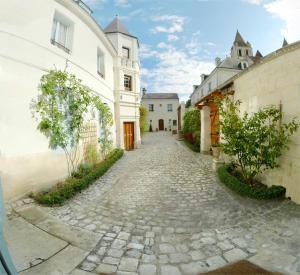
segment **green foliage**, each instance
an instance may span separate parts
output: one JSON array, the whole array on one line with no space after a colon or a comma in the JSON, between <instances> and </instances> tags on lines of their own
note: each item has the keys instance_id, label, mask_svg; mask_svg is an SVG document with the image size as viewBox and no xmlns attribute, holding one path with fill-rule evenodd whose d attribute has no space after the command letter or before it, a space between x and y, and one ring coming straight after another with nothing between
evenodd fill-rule
<instances>
[{"instance_id":1,"label":"green foliage","mask_svg":"<svg viewBox=\"0 0 300 275\"><path fill-rule=\"evenodd\" d=\"M85 120L85 116L93 106L97 108L101 114L103 133L100 139L101 148L105 157L111 149L112 143L110 136L110 128L112 124L112 115L108 106L101 102L100 98L92 95L90 89L83 85L81 80L74 75L65 71L55 70L51 70L50 72L42 76L39 87L40 93L37 100L33 102L32 106L33 114L38 120L38 128L49 140L49 147L52 149L62 148L65 153L70 176L77 168L80 156L78 148L78 144L81 136L81 131Z\"/></svg>"},{"instance_id":2,"label":"green foliage","mask_svg":"<svg viewBox=\"0 0 300 275\"><path fill-rule=\"evenodd\" d=\"M221 182L225 184L227 187L236 192L242 196L244 196L256 199L269 199L280 198L284 197L286 190L284 187L280 186L276 186L266 187L268 186L255 187L248 184L246 184L240 181L235 177L228 172L233 168L229 165L225 165L218 168L218 175Z\"/></svg>"},{"instance_id":3,"label":"green foliage","mask_svg":"<svg viewBox=\"0 0 300 275\"><path fill-rule=\"evenodd\" d=\"M86 174L90 173L93 167L93 165L85 163L81 163L83 164L80 164L77 170L78 171L76 171L72 173L72 177L77 178L81 178L85 176Z\"/></svg>"},{"instance_id":4,"label":"green foliage","mask_svg":"<svg viewBox=\"0 0 300 275\"><path fill-rule=\"evenodd\" d=\"M147 124L148 110L145 106L141 105L140 105L139 109L140 115L140 127L141 135L143 135L147 128Z\"/></svg>"},{"instance_id":5,"label":"green foliage","mask_svg":"<svg viewBox=\"0 0 300 275\"><path fill-rule=\"evenodd\" d=\"M67 200L71 198L81 191L88 187L92 183L101 176L119 159L123 156L124 151L120 149L116 149L108 155L107 159L91 168L89 168L82 166L83 170L78 173L77 177L73 177L69 178L64 182L56 185L50 191L38 194L34 197L38 203L51 206L57 205L61 205Z\"/></svg>"},{"instance_id":6,"label":"green foliage","mask_svg":"<svg viewBox=\"0 0 300 275\"><path fill-rule=\"evenodd\" d=\"M88 111L88 109L92 101L92 97L89 89L82 85L81 80L77 79L75 75L70 74L65 71L52 70L47 74L43 75L40 82L39 89L41 93L36 101L33 101L32 107L34 114L38 121L38 128L49 140L49 147L52 149L62 148L66 155L70 175L76 169L78 158L78 150L77 146L80 138L81 128L84 122L84 116Z\"/></svg>"},{"instance_id":7,"label":"green foliage","mask_svg":"<svg viewBox=\"0 0 300 275\"><path fill-rule=\"evenodd\" d=\"M183 123L183 131L185 140L186 140L198 147L200 146L200 110L198 109L193 109L188 111L184 114Z\"/></svg>"},{"instance_id":8,"label":"green foliage","mask_svg":"<svg viewBox=\"0 0 300 275\"><path fill-rule=\"evenodd\" d=\"M271 106L260 109L251 115L246 112L241 116L239 109L240 105L240 101L235 102L227 97L218 102L220 118L220 128L224 142L221 145L223 152L229 156L233 157L233 161L238 165L241 171L244 181L250 184L254 182L255 177L265 171L279 166L278 159L282 154L284 150L288 149L288 144L293 133L297 130L299 125L294 119L288 123L282 123L282 113L278 108Z\"/></svg>"},{"instance_id":9,"label":"green foliage","mask_svg":"<svg viewBox=\"0 0 300 275\"><path fill-rule=\"evenodd\" d=\"M85 149L86 158L87 164L94 165L96 164L98 160L98 156L97 147L96 148L95 144L88 144Z\"/></svg>"},{"instance_id":10,"label":"green foliage","mask_svg":"<svg viewBox=\"0 0 300 275\"><path fill-rule=\"evenodd\" d=\"M108 156L112 149L113 145L112 137L111 128L113 124L113 116L111 112L109 107L101 101L99 97L94 97L93 100L95 106L98 110L99 111L101 132L100 137L98 141L100 145L100 149L103 156L105 158Z\"/></svg>"},{"instance_id":11,"label":"green foliage","mask_svg":"<svg viewBox=\"0 0 300 275\"><path fill-rule=\"evenodd\" d=\"M190 142L186 140L183 140L183 143L191 150L198 153L200 152L200 146L193 144Z\"/></svg>"}]
</instances>

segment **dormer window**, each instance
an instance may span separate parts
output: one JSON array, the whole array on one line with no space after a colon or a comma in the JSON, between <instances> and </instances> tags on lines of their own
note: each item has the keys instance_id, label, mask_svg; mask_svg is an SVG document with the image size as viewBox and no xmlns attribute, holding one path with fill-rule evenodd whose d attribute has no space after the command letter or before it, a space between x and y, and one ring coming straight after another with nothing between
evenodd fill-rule
<instances>
[{"instance_id":1,"label":"dormer window","mask_svg":"<svg viewBox=\"0 0 300 275\"><path fill-rule=\"evenodd\" d=\"M125 58L129 59L130 57L130 49L126 47L122 47L122 57Z\"/></svg>"},{"instance_id":2,"label":"dormer window","mask_svg":"<svg viewBox=\"0 0 300 275\"><path fill-rule=\"evenodd\" d=\"M51 43L56 46L65 51L69 54L71 50L72 34L73 23L67 18L60 14L56 12L54 16L52 28L51 39Z\"/></svg>"}]
</instances>

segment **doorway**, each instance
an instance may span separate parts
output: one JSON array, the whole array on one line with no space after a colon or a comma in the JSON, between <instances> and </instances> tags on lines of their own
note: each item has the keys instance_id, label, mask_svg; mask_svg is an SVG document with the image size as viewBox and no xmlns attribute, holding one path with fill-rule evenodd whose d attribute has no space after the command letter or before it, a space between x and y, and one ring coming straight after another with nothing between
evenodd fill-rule
<instances>
[{"instance_id":1,"label":"doorway","mask_svg":"<svg viewBox=\"0 0 300 275\"><path fill-rule=\"evenodd\" d=\"M162 131L164 130L164 120L163 119L159 119L159 130Z\"/></svg>"},{"instance_id":2,"label":"doorway","mask_svg":"<svg viewBox=\"0 0 300 275\"><path fill-rule=\"evenodd\" d=\"M125 150L133 150L134 148L134 122L124 122L123 126L124 130L124 144Z\"/></svg>"}]
</instances>

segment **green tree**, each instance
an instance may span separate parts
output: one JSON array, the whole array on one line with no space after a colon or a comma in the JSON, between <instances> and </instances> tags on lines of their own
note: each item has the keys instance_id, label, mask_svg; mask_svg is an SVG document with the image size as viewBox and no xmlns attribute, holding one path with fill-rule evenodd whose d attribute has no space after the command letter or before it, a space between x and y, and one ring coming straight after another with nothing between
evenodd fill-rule
<instances>
[{"instance_id":1,"label":"green tree","mask_svg":"<svg viewBox=\"0 0 300 275\"><path fill-rule=\"evenodd\" d=\"M140 129L141 135L143 135L147 128L147 124L148 110L145 106L141 105L140 105L139 109L140 115Z\"/></svg>"},{"instance_id":2,"label":"green tree","mask_svg":"<svg viewBox=\"0 0 300 275\"><path fill-rule=\"evenodd\" d=\"M232 157L235 165L239 167L244 180L247 184L253 184L256 176L269 169L273 169L279 167L278 158L282 155L283 151L288 149L288 144L292 135L296 132L299 126L295 119L287 123L282 123L282 113L279 108L272 106L265 107L252 114L246 113L240 114L240 101L234 101L227 96L221 101L217 102L219 108L220 120L220 128L223 140L221 144L224 153Z\"/></svg>"}]
</instances>

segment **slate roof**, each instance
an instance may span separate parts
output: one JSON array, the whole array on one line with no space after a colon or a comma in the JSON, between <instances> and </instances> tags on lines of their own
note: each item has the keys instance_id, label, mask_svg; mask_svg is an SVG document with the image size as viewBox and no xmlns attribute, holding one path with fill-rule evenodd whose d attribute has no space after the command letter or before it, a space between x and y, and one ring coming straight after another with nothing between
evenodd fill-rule
<instances>
[{"instance_id":1,"label":"slate roof","mask_svg":"<svg viewBox=\"0 0 300 275\"><path fill-rule=\"evenodd\" d=\"M239 46L244 47L250 46L250 43L248 42L246 43L242 37L238 30L237 30L234 42L234 44Z\"/></svg>"},{"instance_id":2,"label":"slate roof","mask_svg":"<svg viewBox=\"0 0 300 275\"><path fill-rule=\"evenodd\" d=\"M118 16L117 15L114 19L104 30L105 33L121 33L130 36L135 37L131 34L130 34L126 27L123 25Z\"/></svg>"},{"instance_id":3,"label":"slate roof","mask_svg":"<svg viewBox=\"0 0 300 275\"><path fill-rule=\"evenodd\" d=\"M240 63L237 59L229 57L226 57L225 59L221 61L221 63L216 67L220 68L224 68L237 69L241 69L238 66L239 62Z\"/></svg>"},{"instance_id":4,"label":"slate roof","mask_svg":"<svg viewBox=\"0 0 300 275\"><path fill-rule=\"evenodd\" d=\"M179 99L178 94L176 93L147 93L142 96L142 99Z\"/></svg>"},{"instance_id":5,"label":"slate roof","mask_svg":"<svg viewBox=\"0 0 300 275\"><path fill-rule=\"evenodd\" d=\"M287 46L288 44L287 40L284 38L282 46L283 47Z\"/></svg>"}]
</instances>

